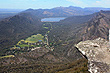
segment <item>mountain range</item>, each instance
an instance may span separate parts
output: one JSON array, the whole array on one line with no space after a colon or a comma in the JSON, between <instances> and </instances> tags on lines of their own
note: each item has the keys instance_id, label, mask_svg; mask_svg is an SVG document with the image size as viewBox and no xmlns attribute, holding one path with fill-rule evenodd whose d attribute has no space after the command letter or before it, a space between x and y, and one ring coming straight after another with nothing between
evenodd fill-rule
<instances>
[{"instance_id":1,"label":"mountain range","mask_svg":"<svg viewBox=\"0 0 110 73\"><path fill-rule=\"evenodd\" d=\"M94 14L92 13L99 12L101 10L106 10L104 11L110 10L110 8L106 8L96 7L90 7L84 8L78 7L71 6L67 7L58 7L50 9L28 9L25 11L23 12L28 12L33 14L41 18L50 17L68 17L72 16L85 15Z\"/></svg>"},{"instance_id":2,"label":"mountain range","mask_svg":"<svg viewBox=\"0 0 110 73\"><path fill-rule=\"evenodd\" d=\"M0 65L1 72L12 72L10 71L17 72L23 72L21 71L28 72L32 72L30 71L41 73L49 72L63 72L61 73L68 72L79 72L88 73L87 62L87 58L84 57L74 45L82 41L91 40L95 39L99 37L104 38L102 39L108 40L109 33L110 15L110 11L105 11L110 9L108 8L84 8L69 6L71 7L59 7L51 9L35 9L37 10L29 9L19 13L18 14L11 17L6 18L0 21L0 56L3 56L11 52L10 49L8 49L14 45L16 45L19 40L24 39L32 35L38 34L39 33L45 36L45 33L48 37L48 41L50 46L41 47L34 50L35 51L30 50L23 53L17 53L19 54L13 53L14 57L0 59ZM41 18L45 18L46 17L67 17L67 18L58 22L41 22ZM51 28L50 30L46 28L42 27L47 24L48 24L49 28ZM52 51L49 49L46 48L51 48L51 47L55 49ZM15 48L12 52L15 52L16 50ZM22 49L17 49L18 50L16 51L20 50Z\"/></svg>"}]
</instances>

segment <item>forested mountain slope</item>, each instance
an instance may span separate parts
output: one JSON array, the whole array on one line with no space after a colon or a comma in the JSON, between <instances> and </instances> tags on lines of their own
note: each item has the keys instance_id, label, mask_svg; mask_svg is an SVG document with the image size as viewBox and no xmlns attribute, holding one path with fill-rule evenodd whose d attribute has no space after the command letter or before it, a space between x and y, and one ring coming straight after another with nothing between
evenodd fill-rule
<instances>
[{"instance_id":1,"label":"forested mountain slope","mask_svg":"<svg viewBox=\"0 0 110 73\"><path fill-rule=\"evenodd\" d=\"M15 44L21 39L31 35L37 32L39 31L37 30L39 30L41 26L41 22L39 18L33 15L26 13L21 13L19 14L18 14L12 17L7 18L1 21L0 22L0 49L7 48L14 45Z\"/></svg>"}]
</instances>

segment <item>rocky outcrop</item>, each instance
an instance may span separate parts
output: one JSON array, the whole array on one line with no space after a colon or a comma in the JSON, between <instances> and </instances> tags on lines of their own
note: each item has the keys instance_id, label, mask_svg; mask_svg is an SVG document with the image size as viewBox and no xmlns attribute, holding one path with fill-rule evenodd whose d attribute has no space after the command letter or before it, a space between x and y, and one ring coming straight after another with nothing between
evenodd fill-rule
<instances>
[{"instance_id":1,"label":"rocky outcrop","mask_svg":"<svg viewBox=\"0 0 110 73\"><path fill-rule=\"evenodd\" d=\"M85 22L86 26L86 27L81 30L83 30L82 33L82 40L85 40L83 41L88 40L92 40L97 38L100 37L105 39L108 40L109 32L108 32L110 28L110 24L109 26L110 22L110 11L100 11L100 12L95 15L97 16L95 16L90 20L86 23Z\"/></svg>"},{"instance_id":2,"label":"rocky outcrop","mask_svg":"<svg viewBox=\"0 0 110 73\"><path fill-rule=\"evenodd\" d=\"M110 44L109 46L110 43L104 39L100 38L98 38L94 40L90 40L79 42L76 46L75 44L76 48L78 48L80 52L88 58L88 62L89 66L88 64L89 70L90 72L93 73L108 73L106 72L110 73Z\"/></svg>"}]
</instances>

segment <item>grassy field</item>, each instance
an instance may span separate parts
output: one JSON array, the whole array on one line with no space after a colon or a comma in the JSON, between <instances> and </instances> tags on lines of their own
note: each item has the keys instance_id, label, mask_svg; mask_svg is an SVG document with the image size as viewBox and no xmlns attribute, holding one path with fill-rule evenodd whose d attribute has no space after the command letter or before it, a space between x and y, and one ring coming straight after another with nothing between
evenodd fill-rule
<instances>
[{"instance_id":1,"label":"grassy field","mask_svg":"<svg viewBox=\"0 0 110 73\"><path fill-rule=\"evenodd\" d=\"M38 35L33 35L30 37L29 37L25 40L23 40L23 39L19 41L16 45L20 46L21 47L28 47L30 46L33 47L31 46L36 47L34 45L22 44L25 43L35 43L39 41L39 40L43 40L41 41L44 42L44 36L41 35L43 34L36 34ZM15 45L15 47L16 47L16 46Z\"/></svg>"},{"instance_id":2,"label":"grassy field","mask_svg":"<svg viewBox=\"0 0 110 73\"><path fill-rule=\"evenodd\" d=\"M44 27L42 28L48 29L48 27Z\"/></svg>"},{"instance_id":3,"label":"grassy field","mask_svg":"<svg viewBox=\"0 0 110 73\"><path fill-rule=\"evenodd\" d=\"M40 40L45 41L43 40L44 36L41 35L43 34L36 34L38 35L33 35L25 40L26 44L27 42L30 43L35 43L39 41Z\"/></svg>"},{"instance_id":4,"label":"grassy field","mask_svg":"<svg viewBox=\"0 0 110 73\"><path fill-rule=\"evenodd\" d=\"M21 40L16 44L18 45L23 43L20 42L24 41L22 42L28 43L26 42L31 43L35 43L39 41L40 40L42 40L43 43L44 39L44 36L41 35L43 34L36 34L38 35L33 35L30 37L29 37L25 40ZM22 45L21 44L21 46L22 46ZM26 46L27 46L27 45L26 44Z\"/></svg>"},{"instance_id":5,"label":"grassy field","mask_svg":"<svg viewBox=\"0 0 110 73\"><path fill-rule=\"evenodd\" d=\"M0 57L0 59L3 58L14 57L14 55L6 55L8 56L4 56Z\"/></svg>"},{"instance_id":6,"label":"grassy field","mask_svg":"<svg viewBox=\"0 0 110 73\"><path fill-rule=\"evenodd\" d=\"M21 45L18 46L22 47L29 47L29 45L21 44Z\"/></svg>"}]
</instances>

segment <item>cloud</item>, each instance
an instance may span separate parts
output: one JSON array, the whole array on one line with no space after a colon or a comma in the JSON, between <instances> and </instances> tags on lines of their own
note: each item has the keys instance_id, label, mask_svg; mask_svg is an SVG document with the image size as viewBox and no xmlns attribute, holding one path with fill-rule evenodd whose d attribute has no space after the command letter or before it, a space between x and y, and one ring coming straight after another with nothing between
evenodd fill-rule
<instances>
[{"instance_id":1,"label":"cloud","mask_svg":"<svg viewBox=\"0 0 110 73\"><path fill-rule=\"evenodd\" d=\"M75 4L82 4L83 2L79 0L67 0L65 1L73 2Z\"/></svg>"},{"instance_id":2,"label":"cloud","mask_svg":"<svg viewBox=\"0 0 110 73\"><path fill-rule=\"evenodd\" d=\"M37 0L33 0L31 1L35 1Z\"/></svg>"},{"instance_id":3,"label":"cloud","mask_svg":"<svg viewBox=\"0 0 110 73\"><path fill-rule=\"evenodd\" d=\"M100 3L100 1L96 1L96 3Z\"/></svg>"},{"instance_id":4,"label":"cloud","mask_svg":"<svg viewBox=\"0 0 110 73\"><path fill-rule=\"evenodd\" d=\"M75 5L73 6L76 6L84 7L89 6L82 0L65 0L71 2Z\"/></svg>"},{"instance_id":5,"label":"cloud","mask_svg":"<svg viewBox=\"0 0 110 73\"><path fill-rule=\"evenodd\" d=\"M84 7L110 7L110 0L91 0L93 1L87 0L65 0L71 2L74 4L74 5Z\"/></svg>"},{"instance_id":6,"label":"cloud","mask_svg":"<svg viewBox=\"0 0 110 73\"><path fill-rule=\"evenodd\" d=\"M98 1L96 1L96 2L92 4L99 7L110 7L110 0L102 0Z\"/></svg>"},{"instance_id":7,"label":"cloud","mask_svg":"<svg viewBox=\"0 0 110 73\"><path fill-rule=\"evenodd\" d=\"M74 3L83 3L81 1L77 0L66 0Z\"/></svg>"},{"instance_id":8,"label":"cloud","mask_svg":"<svg viewBox=\"0 0 110 73\"><path fill-rule=\"evenodd\" d=\"M38 1L36 0L16 0L19 1ZM13 1L17 1L15 0L10 0Z\"/></svg>"}]
</instances>

